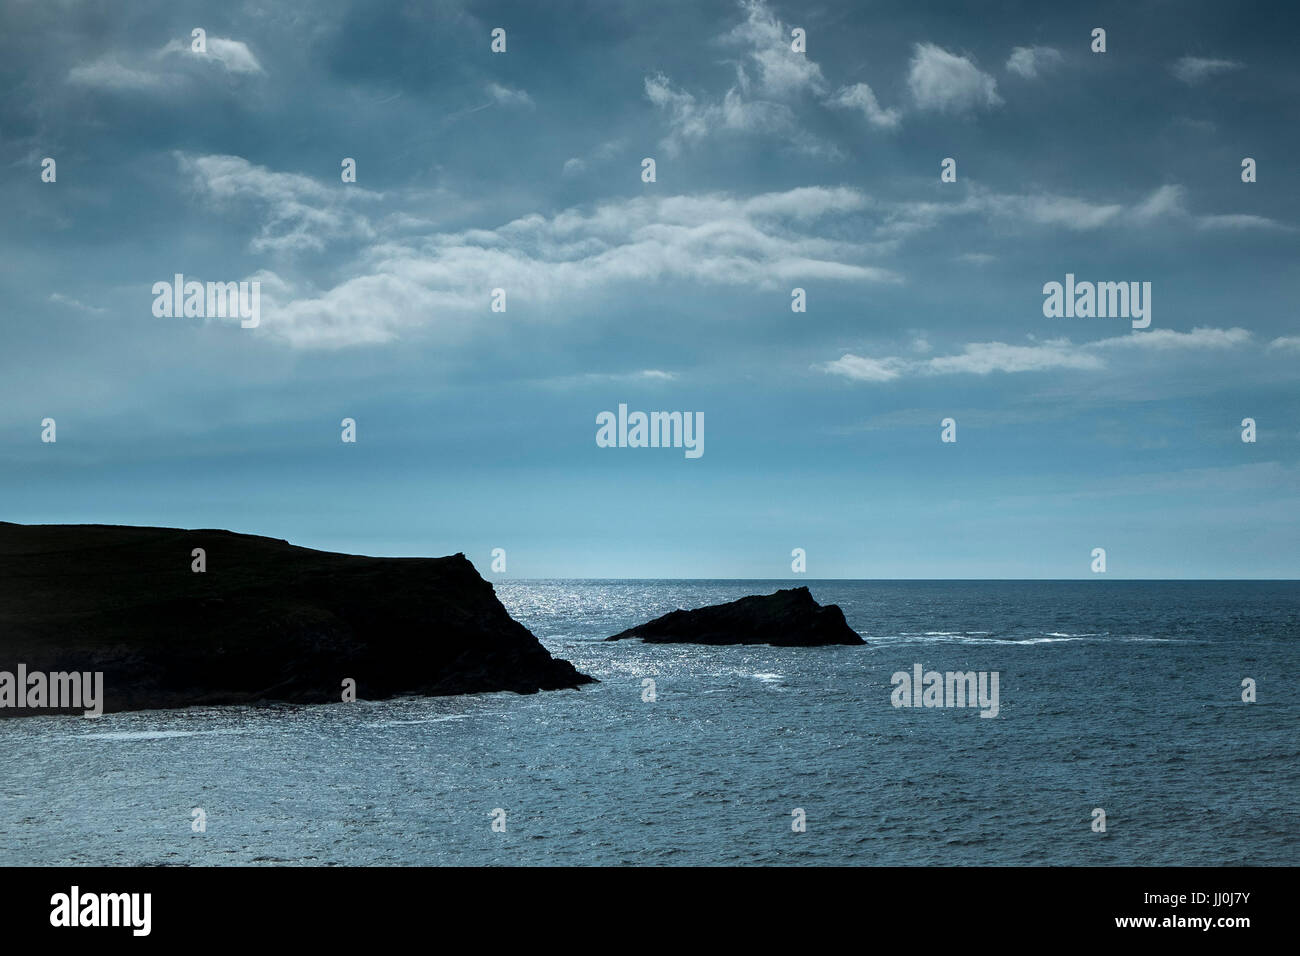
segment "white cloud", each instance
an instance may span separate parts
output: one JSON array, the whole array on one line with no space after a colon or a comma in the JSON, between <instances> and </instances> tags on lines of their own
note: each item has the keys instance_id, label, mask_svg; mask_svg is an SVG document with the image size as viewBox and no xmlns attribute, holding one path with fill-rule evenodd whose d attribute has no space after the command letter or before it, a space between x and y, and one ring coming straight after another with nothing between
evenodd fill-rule
<instances>
[{"instance_id":1,"label":"white cloud","mask_svg":"<svg viewBox=\"0 0 1300 956\"><path fill-rule=\"evenodd\" d=\"M1222 214L1201 216L1197 220L1197 226L1201 229L1260 229L1284 231L1291 231L1293 228L1269 218L1250 214Z\"/></svg>"},{"instance_id":2,"label":"white cloud","mask_svg":"<svg viewBox=\"0 0 1300 956\"><path fill-rule=\"evenodd\" d=\"M136 90L149 90L158 89L163 86L163 78L158 75L124 66L108 55L91 63L75 67L70 70L67 79L73 84L109 89Z\"/></svg>"},{"instance_id":3,"label":"white cloud","mask_svg":"<svg viewBox=\"0 0 1300 956\"><path fill-rule=\"evenodd\" d=\"M740 198L719 194L692 196L644 196L566 210L551 216L531 214L494 228L381 239L366 219L348 211L344 198L352 189L327 187L304 176L270 172L238 157L179 157L205 197L260 205L265 221L254 247L288 250L318 247L331 238L362 239L366 245L353 259L353 273L326 289L268 272L263 288L263 332L301 347L337 347L390 341L414 330L429 329L452 338L474 327L466 318L484 313L492 288L506 288L512 315L522 305L547 306L605 294L621 284L643 285L662 281L776 290L807 281L899 282L898 274L869 262L876 250L870 243L817 237L809 227L823 218L849 219L871 203L855 189L812 187Z\"/></svg>"},{"instance_id":4,"label":"white cloud","mask_svg":"<svg viewBox=\"0 0 1300 956\"><path fill-rule=\"evenodd\" d=\"M1163 218L1180 219L1190 219L1199 230L1226 229L1230 230L1257 229L1291 231L1291 227L1266 217L1249 214L1218 214L1194 216L1187 209L1184 201L1186 192L1182 185L1166 185L1159 188L1146 200L1134 209L1134 218L1144 223Z\"/></svg>"},{"instance_id":5,"label":"white cloud","mask_svg":"<svg viewBox=\"0 0 1300 956\"><path fill-rule=\"evenodd\" d=\"M948 113L963 113L983 108L996 107L1003 102L996 90L996 80L990 75L979 70L970 59L955 55L931 43L916 44L909 71L908 82L913 98L919 108Z\"/></svg>"},{"instance_id":6,"label":"white cloud","mask_svg":"<svg viewBox=\"0 0 1300 956\"><path fill-rule=\"evenodd\" d=\"M1056 48L1044 46L1015 47L1006 64L1006 70L1027 79L1036 79L1040 71L1063 63L1063 56Z\"/></svg>"},{"instance_id":7,"label":"white cloud","mask_svg":"<svg viewBox=\"0 0 1300 956\"><path fill-rule=\"evenodd\" d=\"M779 20L761 0L743 0L741 7L746 11L746 20L723 37L724 42L738 43L748 47L747 54L751 62L757 68L758 90L762 95L778 98L787 98L805 90L820 93L824 90L825 82L820 67L805 53L795 53L792 48L791 27Z\"/></svg>"},{"instance_id":8,"label":"white cloud","mask_svg":"<svg viewBox=\"0 0 1300 956\"><path fill-rule=\"evenodd\" d=\"M228 72L238 74L255 74L264 72L256 57L244 42L227 38L209 36L206 40L206 53L193 52L191 40L172 40L159 51L158 56L177 54L194 58L198 62L216 63L221 66Z\"/></svg>"},{"instance_id":9,"label":"white cloud","mask_svg":"<svg viewBox=\"0 0 1300 956\"><path fill-rule=\"evenodd\" d=\"M1184 56L1170 66L1171 74L1181 81L1190 85L1198 83L1214 75L1239 69L1243 67L1242 63L1235 61L1224 59Z\"/></svg>"},{"instance_id":10,"label":"white cloud","mask_svg":"<svg viewBox=\"0 0 1300 956\"><path fill-rule=\"evenodd\" d=\"M800 152L836 159L843 158L843 151L801 129L789 102L806 92L824 96L826 84L819 65L805 54L791 50L791 28L776 18L762 0L741 0L747 19L717 39L720 44L745 47L745 60L736 65L736 82L719 98L700 96L675 87L670 79L660 71L644 79L646 97L668 116L669 132L659 145L670 155L677 155L685 145L697 143L717 131L780 135ZM756 72L756 79L751 80L747 65Z\"/></svg>"},{"instance_id":11,"label":"white cloud","mask_svg":"<svg viewBox=\"0 0 1300 956\"><path fill-rule=\"evenodd\" d=\"M1149 226L1164 222L1193 225L1200 230L1257 228L1289 231L1293 228L1265 217L1249 215L1194 215L1186 209L1184 186L1173 184L1160 186L1135 205L1127 206L1121 203L1104 203L1051 193L1021 194L995 193L977 184L969 184L964 197L956 202L904 201L882 207L888 212L876 231L881 237L903 238L933 228L948 219L965 216L975 216L998 221L1013 229L1019 227L1056 227L1082 232L1117 226Z\"/></svg>"},{"instance_id":12,"label":"white cloud","mask_svg":"<svg viewBox=\"0 0 1300 956\"><path fill-rule=\"evenodd\" d=\"M1073 197L1047 193L1025 194L996 193L976 184L970 184L963 199L953 202L905 201L892 204L877 231L882 236L903 237L933 228L946 219L964 216L975 216L1004 222L1013 227L1036 226L1060 227L1074 231L1089 231L1118 222L1124 213L1124 205L1116 203L1097 203Z\"/></svg>"},{"instance_id":13,"label":"white cloud","mask_svg":"<svg viewBox=\"0 0 1300 956\"><path fill-rule=\"evenodd\" d=\"M896 358L874 359L847 353L839 359L825 364L822 368L827 372L848 378L853 381L870 382L887 382L899 378L906 363Z\"/></svg>"},{"instance_id":14,"label":"white cloud","mask_svg":"<svg viewBox=\"0 0 1300 956\"><path fill-rule=\"evenodd\" d=\"M108 310L102 307L90 306L72 297L63 295L56 292L49 295L49 300L55 303L91 313L103 313Z\"/></svg>"},{"instance_id":15,"label":"white cloud","mask_svg":"<svg viewBox=\"0 0 1300 956\"><path fill-rule=\"evenodd\" d=\"M1278 350L1295 351L1300 352L1300 336L1284 336L1273 339L1268 346L1268 350Z\"/></svg>"},{"instance_id":16,"label":"white cloud","mask_svg":"<svg viewBox=\"0 0 1300 956\"><path fill-rule=\"evenodd\" d=\"M510 107L534 108L534 102L526 91L513 89L494 82L487 85L487 92L498 105Z\"/></svg>"},{"instance_id":17,"label":"white cloud","mask_svg":"<svg viewBox=\"0 0 1300 956\"><path fill-rule=\"evenodd\" d=\"M1249 343L1252 337L1250 332L1241 328L1219 329L1204 327L1195 327L1189 332L1180 332L1170 329L1154 329L1097 341L1083 347L1095 349L1149 349L1163 351L1175 349L1230 349Z\"/></svg>"},{"instance_id":18,"label":"white cloud","mask_svg":"<svg viewBox=\"0 0 1300 956\"><path fill-rule=\"evenodd\" d=\"M827 102L830 106L860 110L872 125L883 128L894 128L899 125L900 113L897 109L882 109L874 93L866 83L859 83L852 86L842 88Z\"/></svg>"},{"instance_id":19,"label":"white cloud","mask_svg":"<svg viewBox=\"0 0 1300 956\"><path fill-rule=\"evenodd\" d=\"M691 94L674 88L668 78L661 73L644 79L646 96L654 105L668 113L669 133L661 142L661 147L671 156L677 155L685 144L698 142L719 129L742 132L775 132L794 137L797 132L797 124L791 109L783 104L759 100L746 100L737 88L730 89L719 103L700 102ZM804 145L813 145L810 137Z\"/></svg>"},{"instance_id":20,"label":"white cloud","mask_svg":"<svg viewBox=\"0 0 1300 956\"><path fill-rule=\"evenodd\" d=\"M214 202L219 208L236 203L254 204L264 215L261 233L250 242L253 252L269 251L288 252L323 249L329 241L341 238L373 239L375 231L366 217L347 209L350 203L383 197L355 185L328 187L310 177L298 174L275 172L236 156L216 155L199 156L177 153L176 157L182 174L188 176L201 197Z\"/></svg>"},{"instance_id":21,"label":"white cloud","mask_svg":"<svg viewBox=\"0 0 1300 956\"><path fill-rule=\"evenodd\" d=\"M995 342L966 344L960 354L932 358L921 364L922 372L932 374L970 373L984 375L997 371L1011 373L1061 368L1072 369L1100 369L1104 364L1098 357L1076 350L1068 340L1061 339L1025 346Z\"/></svg>"},{"instance_id":22,"label":"white cloud","mask_svg":"<svg viewBox=\"0 0 1300 956\"><path fill-rule=\"evenodd\" d=\"M1132 211L1135 218L1142 223L1167 216L1181 216L1187 214L1184 205L1185 188L1180 185L1169 184L1159 187Z\"/></svg>"},{"instance_id":23,"label":"white cloud","mask_svg":"<svg viewBox=\"0 0 1300 956\"><path fill-rule=\"evenodd\" d=\"M169 89L183 76L180 72L144 69L124 65L111 55L105 55L90 63L71 68L67 77L69 82L79 85L109 89L147 91L161 91ZM216 63L233 74L257 74L263 72L260 63L244 42L220 37L207 37L205 53L192 52L190 40L173 40L151 55L154 62L173 55L188 56L199 62Z\"/></svg>"},{"instance_id":24,"label":"white cloud","mask_svg":"<svg viewBox=\"0 0 1300 956\"><path fill-rule=\"evenodd\" d=\"M837 360L818 366L822 371L860 382L886 382L906 377L970 374L985 376L995 372L1006 373L1037 372L1061 369L1097 372L1107 367L1104 355L1108 352L1195 350L1219 351L1237 348L1251 342L1251 333L1240 328L1220 329L1197 327L1188 333L1167 329L1139 332L1078 344L1064 338L1032 342L1027 345L1015 345L997 341L965 344L959 353L922 359L909 359L893 356L874 358L847 353Z\"/></svg>"}]
</instances>

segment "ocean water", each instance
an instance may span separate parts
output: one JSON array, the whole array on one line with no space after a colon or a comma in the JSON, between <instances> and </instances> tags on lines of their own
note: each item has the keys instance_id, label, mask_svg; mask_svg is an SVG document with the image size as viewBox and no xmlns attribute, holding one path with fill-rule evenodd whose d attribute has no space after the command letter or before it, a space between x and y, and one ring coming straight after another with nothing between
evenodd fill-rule
<instances>
[{"instance_id":1,"label":"ocean water","mask_svg":"<svg viewBox=\"0 0 1300 956\"><path fill-rule=\"evenodd\" d=\"M214 708L0 721L0 864L784 864L1077 864L1300 864L1300 584L1293 582L1087 582L806 582L821 603L839 603L867 646L806 649L602 643L600 639L668 611L768 592L791 581L516 581L497 584L501 600L552 651L602 681L582 689L525 696L498 694L300 707ZM998 671L1000 713L988 720L977 709L893 708L890 675L919 663L928 671ZM1242 702L1242 679L1256 680L1258 701ZM1092 832L1094 807L1106 811L1106 833ZM191 829L194 807L206 813L206 832ZM496 808L505 810L505 832L490 828ZM806 832L792 830L795 809L805 812ZM643 700L644 679L655 681L655 700Z\"/></svg>"}]
</instances>

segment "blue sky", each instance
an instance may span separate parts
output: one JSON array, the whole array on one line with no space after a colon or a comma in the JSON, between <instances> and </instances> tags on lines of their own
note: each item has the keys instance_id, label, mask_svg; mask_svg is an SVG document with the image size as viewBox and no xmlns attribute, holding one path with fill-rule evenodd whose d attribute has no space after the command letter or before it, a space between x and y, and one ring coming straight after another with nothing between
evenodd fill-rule
<instances>
[{"instance_id":1,"label":"blue sky","mask_svg":"<svg viewBox=\"0 0 1300 956\"><path fill-rule=\"evenodd\" d=\"M1061 11L1037 5L697 3L134 3L125 9L89 3L4 0L0 5L0 253L0 519L232 528L331 550L402 556L465 552L487 574L492 548L506 548L509 577L788 577L793 547L807 551L807 577L1090 577L1091 549L1105 547L1109 577L1291 577L1300 565L1300 372L1296 16L1287 6L1128 2ZM1151 282L1152 326L1136 332L1125 318L1044 318L1042 286L1069 273L1081 280ZM178 272L198 281L260 281L263 321L154 317L152 285ZM706 450L596 447L596 415L618 408L703 412ZM957 442L940 442L940 420L957 420ZM340 441L342 418L357 420L357 443ZM57 443L40 442L44 417L57 420ZM341 182L342 158L356 159L357 183ZM957 182L939 181L943 158L956 159ZM1242 183L1242 158L1256 160L1258 182ZM489 50L494 27L506 29L506 53ZM1093 27L1106 29L1106 53L1091 52ZM1257 442L1240 440L1244 417L1257 420ZM506 312L490 310L491 289L506 289ZM807 312L790 311L794 287L806 290ZM40 181L44 157L56 159L57 181ZM191 51L192 28L206 30L206 53ZM792 29L806 31L806 53L790 50ZM643 158L656 159L656 182L642 182Z\"/></svg>"}]
</instances>

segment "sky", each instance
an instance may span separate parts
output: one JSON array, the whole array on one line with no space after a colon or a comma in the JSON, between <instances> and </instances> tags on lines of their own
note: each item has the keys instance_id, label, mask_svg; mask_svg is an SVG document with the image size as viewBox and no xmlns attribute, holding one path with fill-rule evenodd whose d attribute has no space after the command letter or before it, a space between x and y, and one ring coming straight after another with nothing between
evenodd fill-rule
<instances>
[{"instance_id":1,"label":"sky","mask_svg":"<svg viewBox=\"0 0 1300 956\"><path fill-rule=\"evenodd\" d=\"M406 557L464 552L487 577L850 578L1295 578L1300 567L1300 162L1298 14L1291 6L1132 1L1083 5L716 2L467 3L369 0L290 3L0 1L0 520L231 528L326 550ZM597 444L597 416L619 408L703 415L703 453ZM199 282L258 282L260 325L220 316L156 316L153 286L178 274ZM1128 317L1045 316L1045 284L1075 281L1150 283L1150 326L1136 329Z\"/></svg>"}]
</instances>

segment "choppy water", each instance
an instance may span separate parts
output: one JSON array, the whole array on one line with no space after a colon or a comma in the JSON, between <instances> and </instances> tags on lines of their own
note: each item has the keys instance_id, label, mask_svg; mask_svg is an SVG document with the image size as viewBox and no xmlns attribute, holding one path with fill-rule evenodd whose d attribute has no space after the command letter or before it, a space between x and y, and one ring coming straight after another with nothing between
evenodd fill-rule
<instances>
[{"instance_id":1,"label":"choppy water","mask_svg":"<svg viewBox=\"0 0 1300 956\"><path fill-rule=\"evenodd\" d=\"M524 696L505 694L269 709L224 708L0 721L0 864L569 864L573 863L1150 864L1300 864L1300 694L1300 584L1259 582L807 582L819 601L839 603L869 646L808 649L600 643L601 638L680 606L694 607L772 590L789 582L548 582L499 583L501 600L553 650L603 682L577 691ZM917 663L929 670L999 671L1001 713L989 720L970 709L894 709L889 676ZM1245 676L1258 682L1258 702L1240 701ZM1107 833L1090 829L1095 806L1107 811ZM194 807L206 810L206 833L190 829ZM490 830L493 808L506 810L506 832ZM806 811L807 832L792 832L793 809ZM656 701L642 701L644 678L655 680Z\"/></svg>"}]
</instances>

